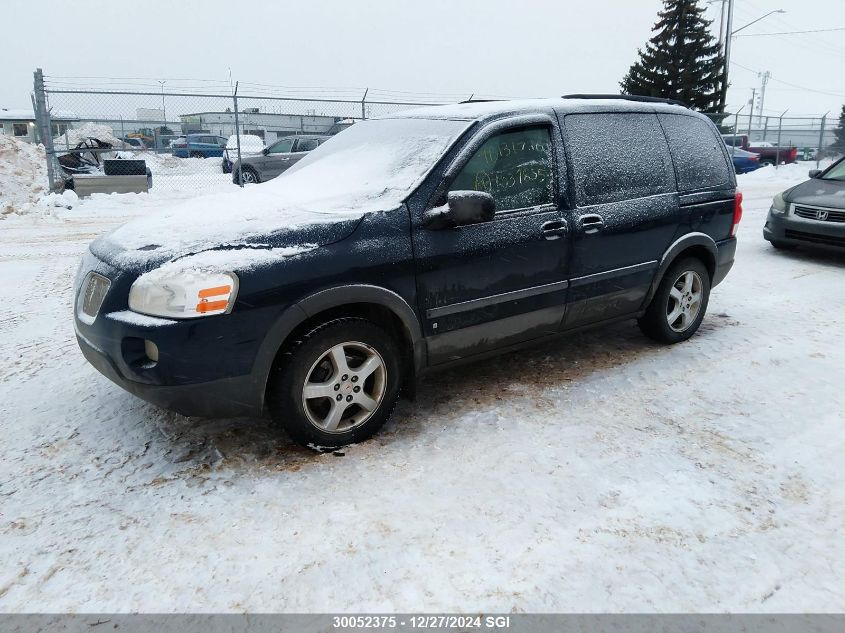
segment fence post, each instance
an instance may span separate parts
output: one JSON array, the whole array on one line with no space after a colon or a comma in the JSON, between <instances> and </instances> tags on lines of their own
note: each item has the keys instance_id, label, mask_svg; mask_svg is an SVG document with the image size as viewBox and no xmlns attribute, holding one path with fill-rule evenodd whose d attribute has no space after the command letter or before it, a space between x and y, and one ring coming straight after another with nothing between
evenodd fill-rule
<instances>
[{"instance_id":1,"label":"fence post","mask_svg":"<svg viewBox=\"0 0 845 633\"><path fill-rule=\"evenodd\" d=\"M767 133L769 121L770 116L764 116L765 119L763 133L763 139L761 140L766 141L767 139Z\"/></svg>"},{"instance_id":2,"label":"fence post","mask_svg":"<svg viewBox=\"0 0 845 633\"><path fill-rule=\"evenodd\" d=\"M239 124L238 105L237 94L239 82L236 81L233 96L235 131L237 142L238 179L238 184L242 189L244 186L242 174L243 174L241 159L241 146Z\"/></svg>"},{"instance_id":3,"label":"fence post","mask_svg":"<svg viewBox=\"0 0 845 633\"><path fill-rule=\"evenodd\" d=\"M366 112L365 103L369 88L366 88L364 94L362 98L361 103L362 120L366 120Z\"/></svg>"},{"instance_id":4,"label":"fence post","mask_svg":"<svg viewBox=\"0 0 845 633\"><path fill-rule=\"evenodd\" d=\"M783 112L779 119L778 131L776 153L776 162L775 166L776 170L779 169L779 154L781 143L782 125L782 121L785 115L788 111L788 109Z\"/></svg>"},{"instance_id":5,"label":"fence post","mask_svg":"<svg viewBox=\"0 0 845 633\"><path fill-rule=\"evenodd\" d=\"M817 152L816 157L816 168L819 168L825 132L826 118L829 113L828 111L821 119L821 127L819 139L819 143Z\"/></svg>"},{"instance_id":6,"label":"fence post","mask_svg":"<svg viewBox=\"0 0 845 633\"><path fill-rule=\"evenodd\" d=\"M120 116L121 132L121 141L125 142L126 136L125 132L124 121L122 115Z\"/></svg>"},{"instance_id":7,"label":"fence post","mask_svg":"<svg viewBox=\"0 0 845 633\"><path fill-rule=\"evenodd\" d=\"M45 154L47 165L48 184L50 191L56 190L56 180L54 170L54 158L50 117L46 104L46 97L43 76L43 72L41 68L37 68L34 74L34 100L36 121L41 141L45 149Z\"/></svg>"},{"instance_id":8,"label":"fence post","mask_svg":"<svg viewBox=\"0 0 845 633\"><path fill-rule=\"evenodd\" d=\"M735 114L735 121L733 129L733 141L731 145L731 157L735 156L735 153L737 138L740 132L738 126L739 115L745 106L743 104Z\"/></svg>"}]
</instances>

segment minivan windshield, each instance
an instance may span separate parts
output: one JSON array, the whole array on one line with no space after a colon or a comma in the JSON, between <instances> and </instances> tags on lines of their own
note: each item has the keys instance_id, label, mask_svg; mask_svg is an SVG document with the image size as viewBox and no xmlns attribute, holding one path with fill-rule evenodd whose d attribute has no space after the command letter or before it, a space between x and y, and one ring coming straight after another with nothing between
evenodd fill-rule
<instances>
[{"instance_id":1,"label":"minivan windshield","mask_svg":"<svg viewBox=\"0 0 845 633\"><path fill-rule=\"evenodd\" d=\"M263 185L289 203L308 202L310 207L321 202L321 212L327 212L336 207L364 210L377 206L383 209L398 205L421 179L426 176L443 154L469 125L469 121L463 121L407 118L371 120L356 123L325 142L279 177Z\"/></svg>"},{"instance_id":2,"label":"minivan windshield","mask_svg":"<svg viewBox=\"0 0 845 633\"><path fill-rule=\"evenodd\" d=\"M822 177L822 179L827 180L845 181L845 158L837 164L830 168Z\"/></svg>"}]
</instances>

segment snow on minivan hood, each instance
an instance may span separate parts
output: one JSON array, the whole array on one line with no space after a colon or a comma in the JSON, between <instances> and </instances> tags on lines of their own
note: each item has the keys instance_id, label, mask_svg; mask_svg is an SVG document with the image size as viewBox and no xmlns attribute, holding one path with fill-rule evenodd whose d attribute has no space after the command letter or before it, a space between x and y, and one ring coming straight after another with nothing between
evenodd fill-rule
<instances>
[{"instance_id":1,"label":"snow on minivan hood","mask_svg":"<svg viewBox=\"0 0 845 633\"><path fill-rule=\"evenodd\" d=\"M91 245L95 254L115 265L160 261L230 245L257 244L280 245L274 237L285 236L283 246L295 246L292 233L302 232L302 243L326 243L346 237L365 213L396 209L469 125L467 121L412 119L383 119L357 123L318 147L281 176L266 183L235 189L231 192L198 197L147 217L131 221ZM315 232L324 236L315 240L307 229L316 225L339 225L340 233L325 226Z\"/></svg>"}]
</instances>

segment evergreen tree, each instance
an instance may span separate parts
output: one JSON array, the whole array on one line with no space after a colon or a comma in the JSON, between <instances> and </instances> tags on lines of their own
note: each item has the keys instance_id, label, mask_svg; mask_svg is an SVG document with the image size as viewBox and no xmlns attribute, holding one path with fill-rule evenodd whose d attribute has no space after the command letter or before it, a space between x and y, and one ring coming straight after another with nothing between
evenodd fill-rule
<instances>
[{"instance_id":1,"label":"evergreen tree","mask_svg":"<svg viewBox=\"0 0 845 633\"><path fill-rule=\"evenodd\" d=\"M703 17L704 9L698 6L698 0L663 0L664 6L653 29L654 35L646 44L645 50L638 49L639 59L632 66L620 85L625 94L675 99L683 102L700 111L721 112L724 108L722 88L723 56L709 29L711 22Z\"/></svg>"},{"instance_id":2,"label":"evergreen tree","mask_svg":"<svg viewBox=\"0 0 845 633\"><path fill-rule=\"evenodd\" d=\"M838 127L833 131L836 139L832 145L828 148L830 153L833 155L837 155L845 153L845 105L843 105L839 120Z\"/></svg>"}]
</instances>

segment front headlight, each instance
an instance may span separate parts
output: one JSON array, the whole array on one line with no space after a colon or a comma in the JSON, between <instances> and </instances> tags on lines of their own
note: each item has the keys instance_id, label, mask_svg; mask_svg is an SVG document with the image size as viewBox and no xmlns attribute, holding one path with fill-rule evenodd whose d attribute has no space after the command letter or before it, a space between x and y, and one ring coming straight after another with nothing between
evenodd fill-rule
<instances>
[{"instance_id":1,"label":"front headlight","mask_svg":"<svg viewBox=\"0 0 845 633\"><path fill-rule=\"evenodd\" d=\"M785 214L787 210L787 204L784 198L783 193L778 193L773 199L771 210L778 214Z\"/></svg>"},{"instance_id":2,"label":"front headlight","mask_svg":"<svg viewBox=\"0 0 845 633\"><path fill-rule=\"evenodd\" d=\"M232 272L208 272L193 270L169 270L165 267L140 276L131 286L128 301L130 310L147 315L172 318L193 318L228 313L234 304L238 288L238 277Z\"/></svg>"}]
</instances>

